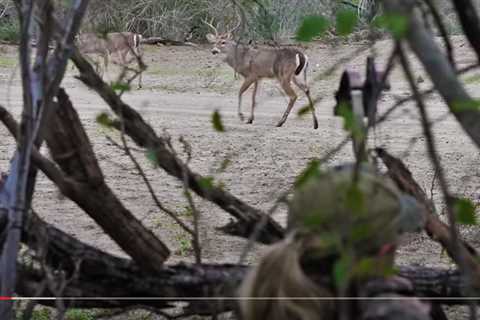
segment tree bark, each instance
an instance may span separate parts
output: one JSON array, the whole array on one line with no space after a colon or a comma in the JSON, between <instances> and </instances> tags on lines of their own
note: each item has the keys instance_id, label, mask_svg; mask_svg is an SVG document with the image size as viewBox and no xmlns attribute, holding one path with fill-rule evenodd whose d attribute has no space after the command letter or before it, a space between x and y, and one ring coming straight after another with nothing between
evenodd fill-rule
<instances>
[{"instance_id":1,"label":"tree bark","mask_svg":"<svg viewBox=\"0 0 480 320\"><path fill-rule=\"evenodd\" d=\"M129 211L113 193L104 180L87 136L74 109L65 92L60 90L58 96L59 105L52 119L52 124L46 135L47 143L53 157L63 170L65 174L35 149L31 156L35 165L39 167L44 173L56 183L62 193L73 201L95 220L110 237L145 270L155 270L159 269L170 253L167 247ZM0 108L0 120L5 123L11 132L16 132L16 123L4 108Z\"/></svg>"},{"instance_id":2,"label":"tree bark","mask_svg":"<svg viewBox=\"0 0 480 320\"><path fill-rule=\"evenodd\" d=\"M221 310L231 310L233 304L230 298L235 297L236 290L250 268L244 265L220 264L204 264L198 265L182 264L171 266L164 265L161 269L153 272L145 272L132 260L116 257L84 243L67 234L42 220L36 213L32 212L22 235L22 241L35 250L46 252L45 260L52 268L65 270L70 277L73 273L76 263L80 262L78 272L66 288L63 297L112 297L105 300L74 300L71 306L88 308L99 307L112 307L138 305L164 307L166 302L181 301L189 301L188 297L214 298L204 302L205 306L210 306L215 297L225 297L225 304ZM399 276L408 279L412 284L412 288L406 292L404 286L381 287L380 291L396 292L423 297L434 297L453 298L442 300L442 304L465 304L464 295L467 284L460 276L459 271L412 267L399 267ZM44 278L39 271L23 267L18 284L18 294L25 296L32 296L38 283ZM125 297L165 298L166 301L145 300L139 301L114 299ZM371 292L379 292L378 288L367 288ZM52 296L51 292L46 291L41 296ZM203 302L195 301L197 305Z\"/></svg>"},{"instance_id":3,"label":"tree bark","mask_svg":"<svg viewBox=\"0 0 480 320\"><path fill-rule=\"evenodd\" d=\"M67 190L71 192L65 195L71 198L90 215L115 242L142 267L151 270L159 269L170 253L169 249L127 209L122 204L105 182L89 140L77 114L65 92L61 90L58 95L58 107L47 135L47 144L53 158L59 165L67 176L76 182L75 187Z\"/></svg>"}]
</instances>

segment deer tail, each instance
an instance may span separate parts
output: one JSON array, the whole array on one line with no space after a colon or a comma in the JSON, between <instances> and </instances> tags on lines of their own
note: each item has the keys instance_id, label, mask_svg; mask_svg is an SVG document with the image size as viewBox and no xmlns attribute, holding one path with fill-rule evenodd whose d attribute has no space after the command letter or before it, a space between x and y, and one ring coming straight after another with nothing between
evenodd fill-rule
<instances>
[{"instance_id":1,"label":"deer tail","mask_svg":"<svg viewBox=\"0 0 480 320\"><path fill-rule=\"evenodd\" d=\"M305 66L303 70L304 74L304 81L306 85L307 82L307 71L309 64L307 56L305 55L306 60L305 62Z\"/></svg>"},{"instance_id":2,"label":"deer tail","mask_svg":"<svg viewBox=\"0 0 480 320\"><path fill-rule=\"evenodd\" d=\"M295 57L296 59L296 63L297 67L294 74L298 76L303 70L304 74L306 81L306 71L308 64L308 57L304 54L300 52L297 52Z\"/></svg>"},{"instance_id":3,"label":"deer tail","mask_svg":"<svg viewBox=\"0 0 480 320\"><path fill-rule=\"evenodd\" d=\"M142 39L142 35L136 33L134 36L134 43L133 47L136 48L138 48Z\"/></svg>"}]
</instances>

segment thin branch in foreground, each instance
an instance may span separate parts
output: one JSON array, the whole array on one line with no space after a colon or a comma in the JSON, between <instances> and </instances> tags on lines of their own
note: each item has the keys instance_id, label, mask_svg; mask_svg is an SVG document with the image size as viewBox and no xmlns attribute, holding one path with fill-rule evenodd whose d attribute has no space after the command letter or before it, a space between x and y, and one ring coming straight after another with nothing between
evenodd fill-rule
<instances>
[{"instance_id":1,"label":"thin branch in foreground","mask_svg":"<svg viewBox=\"0 0 480 320\"><path fill-rule=\"evenodd\" d=\"M247 204L227 191L216 186L205 187L202 183L205 178L183 166L182 161L169 150L164 139L158 136L150 125L146 123L139 113L121 100L115 93L95 72L90 64L82 57L78 51L74 51L72 59L80 73L79 79L86 85L98 93L110 107L115 114L124 116L125 133L139 146L150 150L155 153L158 165L169 174L183 182L185 172L188 178L188 187L201 197L214 203L237 219L237 223L234 228L230 229L232 235L247 237L251 234L257 222L261 220L264 212ZM285 230L275 221L270 218L259 238L261 242L271 244L283 238ZM120 131L121 124L114 125Z\"/></svg>"},{"instance_id":2,"label":"thin branch in foreground","mask_svg":"<svg viewBox=\"0 0 480 320\"><path fill-rule=\"evenodd\" d=\"M404 51L400 48L399 55L404 72L412 90L419 110L420 111L422 127L426 138L427 149L436 174L438 178L439 184L443 194L443 197L447 207L447 212L451 237L452 241L453 249L451 253L454 260L457 263L462 274L466 275L468 279L473 278L475 272L469 265L463 253L460 249L461 247L454 209L454 203L455 199L451 195L449 191L448 185L440 159L439 159L434 137L430 127L430 122L426 111L426 107L423 101L419 91L415 84L414 77ZM469 304L471 311L471 316L475 319L475 305L473 302Z\"/></svg>"},{"instance_id":3,"label":"thin branch in foreground","mask_svg":"<svg viewBox=\"0 0 480 320\"><path fill-rule=\"evenodd\" d=\"M435 5L432 0L423 0L429 9L433 17L435 23L438 28L439 31L445 45L445 47L448 59L451 64L454 69L455 67L455 63L453 51L453 47L449 38L448 33L439 12L438 11Z\"/></svg>"},{"instance_id":4,"label":"thin branch in foreground","mask_svg":"<svg viewBox=\"0 0 480 320\"><path fill-rule=\"evenodd\" d=\"M189 234L193 235L194 231L179 218L176 213L165 207L156 195L155 191L143 169L131 151L128 145L125 136L123 129L121 132L121 138L122 144L121 148L130 159L134 165L139 174L143 180L153 200L158 208L165 213L170 217L184 230Z\"/></svg>"},{"instance_id":5,"label":"thin branch in foreground","mask_svg":"<svg viewBox=\"0 0 480 320\"><path fill-rule=\"evenodd\" d=\"M184 149L187 153L187 162L185 163L181 161L172 144L169 135L165 140L168 147L174 156L179 160L181 167L183 179L182 180L183 192L186 199L191 209L194 220L194 228L192 234L192 245L194 250L195 260L197 264L201 264L202 259L201 254L202 250L199 237L199 226L200 212L196 206L188 186L188 177L187 166L191 159L191 148L189 144L182 138L180 140L184 147Z\"/></svg>"},{"instance_id":6,"label":"thin branch in foreground","mask_svg":"<svg viewBox=\"0 0 480 320\"><path fill-rule=\"evenodd\" d=\"M438 178L439 184L442 191L444 200L447 206L448 217L453 244L455 249L452 253L454 254L453 258L459 265L461 270L466 271L464 259L460 254L458 249L459 238L453 206L453 198L450 194L447 181L445 177L444 170L439 158L436 148L435 140L431 130L426 108L419 91L415 84L414 76L411 70L410 65L402 48L400 48L399 55L402 66L408 82L413 93L421 116L421 122L424 135L426 138L427 150L431 161Z\"/></svg>"},{"instance_id":7,"label":"thin branch in foreground","mask_svg":"<svg viewBox=\"0 0 480 320\"><path fill-rule=\"evenodd\" d=\"M414 96L412 95L407 97L399 99L380 116L376 120L376 125L380 124L387 120L390 115L400 107L413 100L414 100ZM475 69L479 68L480 64L476 63L459 69L456 71L457 75L461 75ZM434 86L430 88L420 92L422 99L429 96L436 92L436 88Z\"/></svg>"},{"instance_id":8,"label":"thin branch in foreground","mask_svg":"<svg viewBox=\"0 0 480 320\"><path fill-rule=\"evenodd\" d=\"M41 154L34 148L32 152L32 159L35 165L50 179L57 185L62 193L73 201L98 223L107 234L113 238L122 249L130 255L141 265L148 269L154 269L159 268L169 255L169 249L126 208L114 194L105 182L101 171L85 132L78 117L66 94L61 89L58 99L62 107L56 110L57 114L53 119L55 124L51 129L55 129L55 133L49 132L47 139L52 155L63 171L52 162ZM16 133L18 126L13 118L9 115L8 111L0 107L0 120L8 127L9 131ZM71 157L64 157L65 154L72 155ZM83 146L80 152L78 146Z\"/></svg>"}]
</instances>

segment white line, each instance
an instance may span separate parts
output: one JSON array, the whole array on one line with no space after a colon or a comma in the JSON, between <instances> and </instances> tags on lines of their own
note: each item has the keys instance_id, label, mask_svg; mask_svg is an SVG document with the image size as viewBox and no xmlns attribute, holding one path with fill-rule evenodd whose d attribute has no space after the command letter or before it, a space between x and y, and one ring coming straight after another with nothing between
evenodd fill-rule
<instances>
[{"instance_id":1,"label":"white line","mask_svg":"<svg viewBox=\"0 0 480 320\"><path fill-rule=\"evenodd\" d=\"M396 297L12 297L13 300L54 300L58 299L67 300L166 300L170 301L173 300L182 301L189 300L204 301L215 300L219 301L224 300L258 300L262 301L267 300L339 300L360 300L369 301L367 300L375 301L398 300L432 300L437 301L480 300L480 297L414 297L398 296Z\"/></svg>"}]
</instances>

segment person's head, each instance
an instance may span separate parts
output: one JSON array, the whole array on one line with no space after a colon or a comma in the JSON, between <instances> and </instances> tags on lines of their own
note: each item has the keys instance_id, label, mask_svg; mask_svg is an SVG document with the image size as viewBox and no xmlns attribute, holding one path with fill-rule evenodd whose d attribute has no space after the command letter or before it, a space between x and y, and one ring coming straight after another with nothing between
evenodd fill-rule
<instances>
[{"instance_id":1,"label":"person's head","mask_svg":"<svg viewBox=\"0 0 480 320\"><path fill-rule=\"evenodd\" d=\"M417 206L411 206L411 199L402 195L389 179L379 175L370 167L363 167L356 173L353 165L348 165L323 172L319 170L297 185L292 198L289 202L288 225L289 234L286 239L274 246L251 272L241 286L240 295L244 297L279 297L283 300L242 300L241 309L245 320L276 319L299 319L304 320L330 318L334 311L334 303L330 300L295 300L287 297L324 297L335 296L340 290L348 290L351 283L357 283L369 278L387 276L392 271L394 250L398 234L404 231L404 216L412 217L411 211L418 211ZM406 207L404 203L407 198L409 203Z\"/></svg>"}]
</instances>

